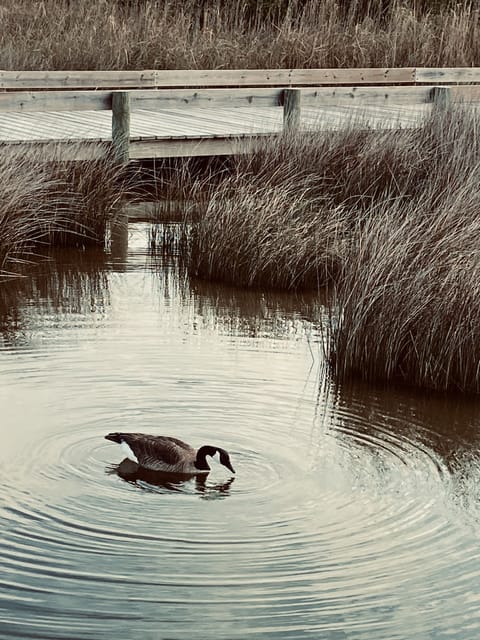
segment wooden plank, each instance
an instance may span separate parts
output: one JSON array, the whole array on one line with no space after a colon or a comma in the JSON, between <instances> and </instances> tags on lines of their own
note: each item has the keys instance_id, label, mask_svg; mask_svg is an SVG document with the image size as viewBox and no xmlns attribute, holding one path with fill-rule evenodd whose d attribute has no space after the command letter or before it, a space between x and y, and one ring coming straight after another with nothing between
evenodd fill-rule
<instances>
[{"instance_id":1,"label":"wooden plank","mask_svg":"<svg viewBox=\"0 0 480 640\"><path fill-rule=\"evenodd\" d=\"M452 86L450 89L452 96L452 100L459 102L471 103L480 102L480 86L463 86L460 85L456 86Z\"/></svg>"},{"instance_id":2,"label":"wooden plank","mask_svg":"<svg viewBox=\"0 0 480 640\"><path fill-rule=\"evenodd\" d=\"M141 141L132 141L130 147L130 159L153 158L176 157L206 156L215 155L230 155L249 152L253 147L258 136L242 139L238 137L224 138L169 140Z\"/></svg>"},{"instance_id":3,"label":"wooden plank","mask_svg":"<svg viewBox=\"0 0 480 640\"><path fill-rule=\"evenodd\" d=\"M131 91L131 99L132 109L154 110L170 108L194 107L207 108L213 106L225 106L235 108L249 105L259 107L279 106L282 93L282 89L264 89L258 88L254 90L237 88L238 89L202 89L193 91L189 89L164 89L143 91L139 90Z\"/></svg>"},{"instance_id":4,"label":"wooden plank","mask_svg":"<svg viewBox=\"0 0 480 640\"><path fill-rule=\"evenodd\" d=\"M273 107L258 109L246 107L248 108L238 108L229 110L225 108L214 108L207 110L202 110L201 117L202 123L209 121L216 125L217 129L220 122L226 128L240 128L245 132L252 133L257 131L262 133L273 126L282 128L283 111L282 107ZM200 119L200 110L196 110L196 117Z\"/></svg>"},{"instance_id":5,"label":"wooden plank","mask_svg":"<svg viewBox=\"0 0 480 640\"><path fill-rule=\"evenodd\" d=\"M56 113L50 112L38 114L30 113L3 114L0 120L0 136L4 121L12 123L17 122L19 132L23 134L25 140L42 138L46 137L52 139L96 139L105 138L110 139L112 129L110 112L96 111L91 112L83 111L82 114L87 114L91 117L82 122L80 118L75 117L75 112L71 113L60 112ZM105 116L108 117L105 123Z\"/></svg>"},{"instance_id":6,"label":"wooden plank","mask_svg":"<svg viewBox=\"0 0 480 640\"><path fill-rule=\"evenodd\" d=\"M213 126L211 122L204 123L203 118L199 120L196 113L183 111L177 112L166 111L149 113L150 112L139 111L133 113L134 120L132 136L140 129L147 131L155 131L155 136L173 136L177 135L195 138L196 137L207 137L211 136L216 132L225 135L231 133L223 127L221 122L215 122Z\"/></svg>"},{"instance_id":7,"label":"wooden plank","mask_svg":"<svg viewBox=\"0 0 480 640\"><path fill-rule=\"evenodd\" d=\"M55 129L50 122L46 122L42 119L38 120L30 114L22 114L22 118L18 118L18 114L7 114L17 116L8 118L4 124L4 118L2 118L0 130L0 134L3 134L4 126L8 127L9 131L8 139L11 140L13 138L20 141L24 140L53 139L57 137ZM58 133L58 137L66 137L62 128Z\"/></svg>"},{"instance_id":8,"label":"wooden plank","mask_svg":"<svg viewBox=\"0 0 480 640\"><path fill-rule=\"evenodd\" d=\"M363 87L354 86L350 87L337 87L333 88L321 87L317 89L302 89L302 105L306 106L323 105L332 105L345 103L378 104L405 104L409 105L424 104L430 102L431 98L431 91L432 87L404 86L380 87Z\"/></svg>"},{"instance_id":9,"label":"wooden plank","mask_svg":"<svg viewBox=\"0 0 480 640\"><path fill-rule=\"evenodd\" d=\"M156 112L154 115L168 121L169 125L174 125L192 137L208 134L227 136L250 133L260 128L264 132L269 120L263 117L273 110L278 111L280 123L282 110L279 106L274 108L262 109L249 108L228 110L207 109L193 109L189 110Z\"/></svg>"},{"instance_id":10,"label":"wooden plank","mask_svg":"<svg viewBox=\"0 0 480 640\"><path fill-rule=\"evenodd\" d=\"M359 128L380 129L401 129L421 126L422 122L431 110L431 104L419 105L415 110L411 109L405 110L403 106L377 107L358 105L324 107L317 109L304 108L302 111L301 130L316 130L329 131L341 129Z\"/></svg>"},{"instance_id":11,"label":"wooden plank","mask_svg":"<svg viewBox=\"0 0 480 640\"><path fill-rule=\"evenodd\" d=\"M77 131L83 134L86 130L90 136L90 132L95 133L95 137L102 137L111 138L112 122L112 116L111 112L101 111L102 112L81 111L79 112L64 112L52 114L60 121L69 127L75 127ZM47 115L44 113L36 115L42 119Z\"/></svg>"},{"instance_id":12,"label":"wooden plank","mask_svg":"<svg viewBox=\"0 0 480 640\"><path fill-rule=\"evenodd\" d=\"M369 68L367 69L303 69L243 70L151 70L129 71L0 71L0 89L12 89L16 90L33 89L113 88L172 87L275 86L341 84L375 84L414 83L415 68Z\"/></svg>"},{"instance_id":13,"label":"wooden plank","mask_svg":"<svg viewBox=\"0 0 480 640\"><path fill-rule=\"evenodd\" d=\"M43 142L39 141L34 144L28 143L0 143L0 149L10 149L28 156L30 154L39 162L50 162L54 161L61 162L70 161L97 160L107 157L110 153L110 145L104 143L92 142L85 143L71 142L55 142L47 141Z\"/></svg>"},{"instance_id":14,"label":"wooden plank","mask_svg":"<svg viewBox=\"0 0 480 640\"><path fill-rule=\"evenodd\" d=\"M459 68L417 68L415 72L415 82L420 83L439 84L454 83L476 83L480 82L480 67L463 67Z\"/></svg>"},{"instance_id":15,"label":"wooden plank","mask_svg":"<svg viewBox=\"0 0 480 640\"><path fill-rule=\"evenodd\" d=\"M75 138L79 133L83 139L83 132L80 131L78 125L76 126L69 122L65 127L65 123L59 114L49 113L41 114L40 118L35 114L25 114L19 122L25 135L34 139L41 136L56 139Z\"/></svg>"},{"instance_id":16,"label":"wooden plank","mask_svg":"<svg viewBox=\"0 0 480 640\"><path fill-rule=\"evenodd\" d=\"M156 71L156 85L166 87L189 87L252 86L289 86L337 84L375 84L414 83L415 71L413 67L396 69L386 68L348 69L303 69L239 70L168 70Z\"/></svg>"},{"instance_id":17,"label":"wooden plank","mask_svg":"<svg viewBox=\"0 0 480 640\"><path fill-rule=\"evenodd\" d=\"M111 109L111 91L30 91L28 92L12 92L0 93L0 112L24 112L31 111L35 112L50 111L70 111L89 110L94 111Z\"/></svg>"},{"instance_id":18,"label":"wooden plank","mask_svg":"<svg viewBox=\"0 0 480 640\"><path fill-rule=\"evenodd\" d=\"M27 127L25 127L25 122L19 122L18 114L3 114L0 120L0 140L10 140L16 138L28 128L28 121L27 123ZM24 134L24 139L27 141L30 136Z\"/></svg>"},{"instance_id":19,"label":"wooden plank","mask_svg":"<svg viewBox=\"0 0 480 640\"><path fill-rule=\"evenodd\" d=\"M34 113L28 113L5 113L0 119L0 139L5 138L4 132L7 128L16 130L16 138L26 140L36 140L40 138L61 139L69 138L74 139L111 139L111 112L80 112L81 116L75 113L58 112ZM8 135L8 139L12 139L12 135Z\"/></svg>"},{"instance_id":20,"label":"wooden plank","mask_svg":"<svg viewBox=\"0 0 480 640\"><path fill-rule=\"evenodd\" d=\"M185 90L152 90L130 91L132 108L148 110L155 110L168 108L197 107L205 107L221 105L232 107L247 106L276 106L280 104L282 89L257 89L253 92L247 89L213 89L197 91ZM16 112L69 111L84 111L111 110L112 91L33 91L31 92L16 92L0 93L0 112L12 111Z\"/></svg>"},{"instance_id":21,"label":"wooden plank","mask_svg":"<svg viewBox=\"0 0 480 640\"><path fill-rule=\"evenodd\" d=\"M61 71L0 71L0 89L13 89L17 90L30 89L62 89L89 88L93 89L110 87L117 88L151 87L155 86L155 76L156 72L152 70L128 71Z\"/></svg>"}]
</instances>

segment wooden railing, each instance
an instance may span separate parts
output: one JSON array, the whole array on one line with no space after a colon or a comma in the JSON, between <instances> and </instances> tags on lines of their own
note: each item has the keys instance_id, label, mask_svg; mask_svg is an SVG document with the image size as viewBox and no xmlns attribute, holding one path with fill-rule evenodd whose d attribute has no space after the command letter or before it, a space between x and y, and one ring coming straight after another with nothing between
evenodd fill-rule
<instances>
[{"instance_id":1,"label":"wooden railing","mask_svg":"<svg viewBox=\"0 0 480 640\"><path fill-rule=\"evenodd\" d=\"M129 158L130 110L141 109L154 111L169 108L204 107L283 106L285 128L295 128L299 124L301 106L312 106L354 104L411 105L433 103L443 108L452 101L480 101L480 68L410 68L254 70L161 70L125 71L0 71L0 112L89 111L112 110L112 143L118 160L124 162Z\"/></svg>"}]
</instances>

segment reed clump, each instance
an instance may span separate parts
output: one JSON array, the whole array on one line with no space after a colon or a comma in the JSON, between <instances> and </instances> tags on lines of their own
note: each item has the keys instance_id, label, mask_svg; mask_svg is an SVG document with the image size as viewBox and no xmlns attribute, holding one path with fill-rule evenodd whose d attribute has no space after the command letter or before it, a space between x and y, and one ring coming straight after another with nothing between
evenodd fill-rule
<instances>
[{"instance_id":1,"label":"reed clump","mask_svg":"<svg viewBox=\"0 0 480 640\"><path fill-rule=\"evenodd\" d=\"M406 179L400 175L398 189L386 191L385 195L357 218L341 273L333 288L332 317L330 328L330 360L335 377L342 381L358 376L366 380L399 381L437 390L455 390L480 393L480 246L478 240L480 232L480 141L477 134L480 121L475 113L460 111L433 118L425 130L419 130L416 145L399 151L404 156L409 148L422 160L424 171L407 177L404 190L401 183Z\"/></svg>"},{"instance_id":2,"label":"reed clump","mask_svg":"<svg viewBox=\"0 0 480 640\"><path fill-rule=\"evenodd\" d=\"M230 282L242 286L258 286L264 284L275 287L293 289L318 286L337 265L339 219L343 216L340 211L336 211L335 222L329 226L329 209L290 185L254 187L243 184L233 192L232 186L228 181L216 190L205 210L191 230L189 261L190 271L193 275Z\"/></svg>"},{"instance_id":3,"label":"reed clump","mask_svg":"<svg viewBox=\"0 0 480 640\"><path fill-rule=\"evenodd\" d=\"M53 229L49 243L64 246L104 245L107 225L117 220L122 214L126 201L134 195L136 179L134 173L128 173L126 168L114 163L108 154L101 159L69 162L61 162L59 158L49 165L49 174L60 186L62 199L69 203L64 217L63 229Z\"/></svg>"},{"instance_id":4,"label":"reed clump","mask_svg":"<svg viewBox=\"0 0 480 640\"><path fill-rule=\"evenodd\" d=\"M104 244L107 223L111 221L121 212L129 180L108 159L90 162L65 162L61 151L52 144L47 147L32 148L27 151L11 146L0 148L0 279L18 274L21 267L25 262L34 260L41 252L43 247L52 245L71 246L87 246L93 244Z\"/></svg>"},{"instance_id":5,"label":"reed clump","mask_svg":"<svg viewBox=\"0 0 480 640\"><path fill-rule=\"evenodd\" d=\"M426 170L420 157L411 152L416 133L392 131L374 132L358 128L358 122L353 122L340 131L325 131L285 134L280 137L260 139L248 154L241 153L233 158L229 173L218 181L196 186L202 197L198 198L197 215L194 226L190 229L187 256L190 272L196 276L226 281L242 286L271 286L284 289L317 288L334 280L342 268L355 221L360 213L375 207L386 192L404 196L414 193L418 176Z\"/></svg>"},{"instance_id":6,"label":"reed clump","mask_svg":"<svg viewBox=\"0 0 480 640\"><path fill-rule=\"evenodd\" d=\"M78 3L67 0L4 0L0 7L0 69L132 69L257 68L413 66L478 66L480 62L480 24L477 4L474 0L460 3L453 0L354 0L267 0L257 1L175 0L84 0Z\"/></svg>"},{"instance_id":7,"label":"reed clump","mask_svg":"<svg viewBox=\"0 0 480 640\"><path fill-rule=\"evenodd\" d=\"M68 203L61 198L60 183L49 173L45 164L38 164L31 158L27 160L23 154L11 149L1 149L0 157L0 277L13 275L24 260L30 258L38 244L48 242L51 233L55 230L63 228ZM55 199L55 207L51 206L51 199Z\"/></svg>"},{"instance_id":8,"label":"reed clump","mask_svg":"<svg viewBox=\"0 0 480 640\"><path fill-rule=\"evenodd\" d=\"M297 137L288 135L261 141L253 152L247 155L240 154L232 160L231 172L217 183L200 184L193 224L188 226L184 232L188 236L186 257L191 275L225 281L242 286L267 286L287 289L316 288L330 279L338 268L348 222L348 216L344 207L325 196L322 185L329 178L313 172L306 157L309 151L322 158L327 145L322 146L320 136L306 135Z\"/></svg>"},{"instance_id":9,"label":"reed clump","mask_svg":"<svg viewBox=\"0 0 480 640\"><path fill-rule=\"evenodd\" d=\"M203 212L189 232L189 268L196 275L246 285L276 286L290 289L326 285L329 291L330 321L327 328L328 359L335 378L343 382L355 377L371 380L396 380L438 390L480 391L480 234L480 164L479 115L459 108L445 113L434 113L421 128L409 130L367 131L352 127L339 132L287 135L277 140L261 143L250 156L236 156L232 174L211 191Z\"/></svg>"}]
</instances>

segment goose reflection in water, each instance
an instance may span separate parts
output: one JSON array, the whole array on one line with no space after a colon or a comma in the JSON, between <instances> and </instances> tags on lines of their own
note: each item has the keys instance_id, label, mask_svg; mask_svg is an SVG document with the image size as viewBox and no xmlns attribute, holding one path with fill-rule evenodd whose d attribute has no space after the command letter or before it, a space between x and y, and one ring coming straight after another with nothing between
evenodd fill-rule
<instances>
[{"instance_id":1,"label":"goose reflection in water","mask_svg":"<svg viewBox=\"0 0 480 640\"><path fill-rule=\"evenodd\" d=\"M106 472L110 474L116 474L122 479L143 489L156 491L156 488L161 489L161 492L198 493L205 499L210 499L223 498L229 495L230 488L235 478L231 477L227 481L218 483L207 482L207 475L197 475L193 476L189 474L159 472L146 469L140 466L126 457L121 463L107 467Z\"/></svg>"}]
</instances>

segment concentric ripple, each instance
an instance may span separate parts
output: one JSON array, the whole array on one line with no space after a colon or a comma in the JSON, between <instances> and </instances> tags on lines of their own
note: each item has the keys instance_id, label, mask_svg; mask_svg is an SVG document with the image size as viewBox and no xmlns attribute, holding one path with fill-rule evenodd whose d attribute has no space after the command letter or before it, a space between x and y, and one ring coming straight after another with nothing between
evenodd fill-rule
<instances>
[{"instance_id":1,"label":"concentric ripple","mask_svg":"<svg viewBox=\"0 0 480 640\"><path fill-rule=\"evenodd\" d=\"M171 263L159 279L150 268L143 270L136 239L133 268L105 272L107 303L100 324L97 309L66 312L59 301L26 298L16 315L24 340L10 340L0 353L0 391L6 427L0 455L0 638L82 639L279 638L375 639L446 638L472 639L480 635L480 600L478 407L435 398L419 398L404 392L380 393L359 387L349 391L324 389L312 373L312 325L307 326L305 301L248 294L246 302L235 290L184 289ZM212 461L212 472L204 479L149 474L122 460L121 448L103 439L113 429L176 435L196 445L220 444L230 452L236 475ZM58 322L52 322L52 308L58 308Z\"/></svg>"}]
</instances>

